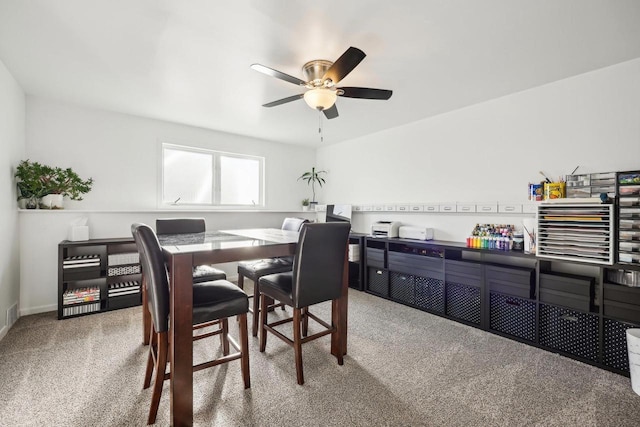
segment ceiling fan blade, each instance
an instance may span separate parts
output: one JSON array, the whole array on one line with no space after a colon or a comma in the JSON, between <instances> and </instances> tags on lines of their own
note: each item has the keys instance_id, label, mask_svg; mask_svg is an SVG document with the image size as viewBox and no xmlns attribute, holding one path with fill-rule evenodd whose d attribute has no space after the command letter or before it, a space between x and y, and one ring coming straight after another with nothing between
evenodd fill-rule
<instances>
[{"instance_id":1,"label":"ceiling fan blade","mask_svg":"<svg viewBox=\"0 0 640 427\"><path fill-rule=\"evenodd\" d=\"M301 86L304 86L308 83L298 78L281 72L271 68L265 66L260 64L252 64L251 67L254 70L276 78Z\"/></svg>"},{"instance_id":2,"label":"ceiling fan blade","mask_svg":"<svg viewBox=\"0 0 640 427\"><path fill-rule=\"evenodd\" d=\"M338 117L338 111L336 105L334 104L333 106L328 109L323 110L323 112L327 119L332 119Z\"/></svg>"},{"instance_id":3,"label":"ceiling fan blade","mask_svg":"<svg viewBox=\"0 0 640 427\"><path fill-rule=\"evenodd\" d=\"M299 94L297 95L296 95L285 98L265 104L264 103L263 107L272 107L280 105L297 100L303 98L304 94Z\"/></svg>"},{"instance_id":4,"label":"ceiling fan blade","mask_svg":"<svg viewBox=\"0 0 640 427\"><path fill-rule=\"evenodd\" d=\"M367 55L361 50L355 47L351 47L341 55L325 73L322 80L331 79L335 85L336 84L352 71L365 57Z\"/></svg>"},{"instance_id":5,"label":"ceiling fan blade","mask_svg":"<svg viewBox=\"0 0 640 427\"><path fill-rule=\"evenodd\" d=\"M356 87L343 87L338 88L344 92L341 96L345 97L354 98L372 99L383 100L387 100L391 97L393 92L390 90L377 89Z\"/></svg>"}]
</instances>

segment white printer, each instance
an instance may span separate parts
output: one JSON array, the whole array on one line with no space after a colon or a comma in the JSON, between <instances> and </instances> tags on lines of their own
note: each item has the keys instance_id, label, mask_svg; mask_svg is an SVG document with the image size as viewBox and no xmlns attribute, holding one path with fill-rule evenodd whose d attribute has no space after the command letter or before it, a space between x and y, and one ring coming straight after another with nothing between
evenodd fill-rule
<instances>
[{"instance_id":1,"label":"white printer","mask_svg":"<svg viewBox=\"0 0 640 427\"><path fill-rule=\"evenodd\" d=\"M396 221L379 221L372 224L371 229L371 234L375 237L385 237L389 238L398 237L399 233L400 223Z\"/></svg>"}]
</instances>

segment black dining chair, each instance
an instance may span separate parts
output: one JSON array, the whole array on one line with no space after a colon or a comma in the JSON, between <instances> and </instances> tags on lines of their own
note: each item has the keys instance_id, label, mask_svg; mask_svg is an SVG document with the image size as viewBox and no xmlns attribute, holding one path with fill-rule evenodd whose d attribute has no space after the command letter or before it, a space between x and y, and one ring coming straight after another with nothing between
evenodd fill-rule
<instances>
[{"instance_id":1,"label":"black dining chair","mask_svg":"<svg viewBox=\"0 0 640 427\"><path fill-rule=\"evenodd\" d=\"M193 283L193 331L216 326L216 330L201 333L192 337L194 341L217 335L221 337L223 355L216 359L201 363L193 367L193 372L241 358L242 375L245 388L250 388L247 318L249 302L245 292L226 279L207 282ZM147 424L155 423L164 381L171 376L165 372L169 353L169 324L170 298L168 274L159 242L155 233L148 225L136 223L132 225L131 229L140 257L143 273L146 277L147 301L152 320L149 352L143 389L149 388L154 373L155 377ZM228 317L238 316L240 345L228 333ZM229 355L229 343L237 351Z\"/></svg>"},{"instance_id":2,"label":"black dining chair","mask_svg":"<svg viewBox=\"0 0 640 427\"><path fill-rule=\"evenodd\" d=\"M238 263L238 286L244 290L244 279L245 277L254 283L254 294L248 296L253 298L253 306L249 311L253 313L252 332L253 337L257 336L259 319L259 280L261 276L272 274L291 271L293 264L293 256L247 261ZM284 219L281 230L299 231L304 224L309 222L307 219L288 217ZM269 305L270 310L278 306L285 307L278 303Z\"/></svg>"},{"instance_id":3,"label":"black dining chair","mask_svg":"<svg viewBox=\"0 0 640 427\"><path fill-rule=\"evenodd\" d=\"M205 218L167 218L163 219L156 219L156 235L193 234L205 233L206 229ZM225 272L209 265L193 266L193 282L195 283L207 281L227 279Z\"/></svg>"},{"instance_id":4,"label":"black dining chair","mask_svg":"<svg viewBox=\"0 0 640 427\"><path fill-rule=\"evenodd\" d=\"M265 351L268 331L294 347L297 379L298 384L304 384L302 361L302 344L332 333L337 333L338 341L341 334L336 325L330 324L310 313L309 306L326 301L334 301L341 297L343 286L343 276L345 272L345 260L350 229L350 223L306 223L302 228L297 245L292 271L267 275L260 278L260 353ZM293 308L293 317L267 323L267 298L277 300ZM276 326L293 321L293 340L275 329ZM309 317L326 329L307 337ZM338 364L343 365L342 352L338 354ZM338 343L338 348L342 348L342 343Z\"/></svg>"}]
</instances>

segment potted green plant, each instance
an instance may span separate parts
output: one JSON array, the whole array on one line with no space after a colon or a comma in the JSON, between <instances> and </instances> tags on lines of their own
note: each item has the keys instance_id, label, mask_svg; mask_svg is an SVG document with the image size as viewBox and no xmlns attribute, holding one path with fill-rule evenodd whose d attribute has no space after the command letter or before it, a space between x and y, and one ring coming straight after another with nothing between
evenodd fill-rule
<instances>
[{"instance_id":1,"label":"potted green plant","mask_svg":"<svg viewBox=\"0 0 640 427\"><path fill-rule=\"evenodd\" d=\"M313 194L312 200L310 203L312 206L317 204L315 197L315 186L316 182L321 188L326 181L322 178L321 174L326 174L327 172L323 170L318 172L313 166L311 171L304 172L297 180L304 180L308 184L312 186L312 196Z\"/></svg>"},{"instance_id":2,"label":"potted green plant","mask_svg":"<svg viewBox=\"0 0 640 427\"><path fill-rule=\"evenodd\" d=\"M310 202L308 198L306 198L302 200L302 209L303 211L307 211L309 210L309 206Z\"/></svg>"},{"instance_id":3,"label":"potted green plant","mask_svg":"<svg viewBox=\"0 0 640 427\"><path fill-rule=\"evenodd\" d=\"M28 160L22 160L16 168L14 176L17 180L18 195L17 199L21 207L29 209L33 209L37 208L38 200L45 194L45 190L40 178L42 176L44 166L37 162L31 162Z\"/></svg>"},{"instance_id":4,"label":"potted green plant","mask_svg":"<svg viewBox=\"0 0 640 427\"><path fill-rule=\"evenodd\" d=\"M63 209L63 196L67 196L72 200L83 200L82 195L88 193L91 189L93 182L92 178L85 180L81 179L79 175L70 168L66 168L43 166L43 173L40 178L45 190L45 195L41 198L40 207L47 209Z\"/></svg>"}]
</instances>

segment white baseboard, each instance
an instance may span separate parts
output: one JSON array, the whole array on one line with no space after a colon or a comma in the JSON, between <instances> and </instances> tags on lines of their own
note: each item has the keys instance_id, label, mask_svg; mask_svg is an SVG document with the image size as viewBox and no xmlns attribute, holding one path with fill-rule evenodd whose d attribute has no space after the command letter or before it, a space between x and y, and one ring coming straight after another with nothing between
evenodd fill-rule
<instances>
[{"instance_id":1,"label":"white baseboard","mask_svg":"<svg viewBox=\"0 0 640 427\"><path fill-rule=\"evenodd\" d=\"M9 329L6 325L1 328L3 329L0 329L0 341L5 337L8 332Z\"/></svg>"},{"instance_id":2,"label":"white baseboard","mask_svg":"<svg viewBox=\"0 0 640 427\"><path fill-rule=\"evenodd\" d=\"M19 317L27 315L42 313L46 312L55 311L57 310L57 304L52 304L50 305L46 305L37 307L25 308L20 308L19 311Z\"/></svg>"}]
</instances>

